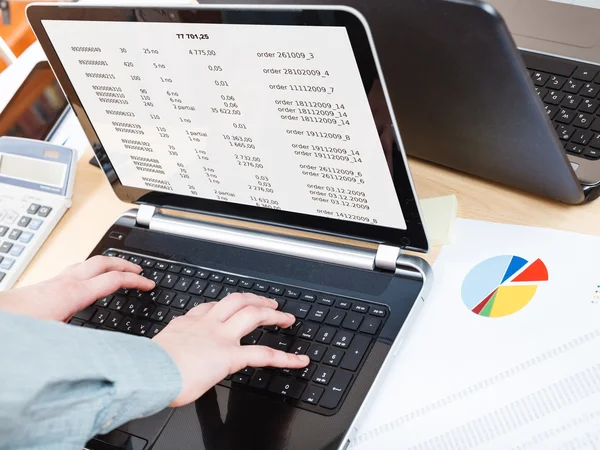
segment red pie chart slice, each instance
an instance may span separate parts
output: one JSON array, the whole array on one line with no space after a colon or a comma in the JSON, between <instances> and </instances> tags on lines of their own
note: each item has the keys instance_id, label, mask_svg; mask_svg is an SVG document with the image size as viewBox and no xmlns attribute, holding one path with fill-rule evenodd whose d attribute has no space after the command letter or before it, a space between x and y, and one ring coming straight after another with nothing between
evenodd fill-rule
<instances>
[{"instance_id":1,"label":"red pie chart slice","mask_svg":"<svg viewBox=\"0 0 600 450\"><path fill-rule=\"evenodd\" d=\"M537 259L520 274L511 281L514 282L535 282L548 281L548 272L546 267L544 263L539 259Z\"/></svg>"}]
</instances>

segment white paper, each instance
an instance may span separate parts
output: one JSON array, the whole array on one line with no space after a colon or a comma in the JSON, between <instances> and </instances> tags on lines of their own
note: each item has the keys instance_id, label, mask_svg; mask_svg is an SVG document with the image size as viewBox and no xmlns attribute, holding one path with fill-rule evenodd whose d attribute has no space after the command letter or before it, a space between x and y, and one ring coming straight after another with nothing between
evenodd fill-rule
<instances>
[{"instance_id":1,"label":"white paper","mask_svg":"<svg viewBox=\"0 0 600 450\"><path fill-rule=\"evenodd\" d=\"M51 41L122 183L128 186L289 211L401 229L406 227L389 169L346 29L340 27L120 22L42 21Z\"/></svg>"},{"instance_id":2,"label":"white paper","mask_svg":"<svg viewBox=\"0 0 600 450\"><path fill-rule=\"evenodd\" d=\"M589 236L545 229L497 224L459 219L456 224L456 237L453 245L443 248L434 266L434 286L411 333L377 393L353 444L358 449L553 449L600 449L600 237ZM531 262L541 258L548 271L548 281L536 283L538 287L530 302L513 314L502 317L483 317L470 311L461 300L463 280L473 268L483 261L499 255L517 255Z\"/></svg>"}]
</instances>

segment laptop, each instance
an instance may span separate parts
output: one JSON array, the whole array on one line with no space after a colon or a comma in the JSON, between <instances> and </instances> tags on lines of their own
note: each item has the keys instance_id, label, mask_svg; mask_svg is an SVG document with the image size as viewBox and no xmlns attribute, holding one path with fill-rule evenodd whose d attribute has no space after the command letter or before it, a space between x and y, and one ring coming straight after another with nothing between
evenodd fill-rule
<instances>
[{"instance_id":1,"label":"laptop","mask_svg":"<svg viewBox=\"0 0 600 450\"><path fill-rule=\"evenodd\" d=\"M348 447L369 403L370 396L400 347L424 300L431 278L426 261L405 251L427 252L428 242L392 107L398 100L398 90L384 78L386 59L375 50L386 43L373 37L367 19L355 8L336 6L205 6L172 8L35 4L28 7L27 16L69 101L72 106L117 197L138 206L119 217L91 253L127 259L143 266L143 275L157 281L154 291L119 290L72 317L71 324L152 338L171 320L203 302L218 301L233 292L251 292L278 300L281 310L295 314L297 322L289 329L261 328L244 337L241 345L263 345L311 357L311 364L302 370L245 369L223 380L195 403L132 422L88 442L87 449L339 449Z\"/></svg>"}]
</instances>

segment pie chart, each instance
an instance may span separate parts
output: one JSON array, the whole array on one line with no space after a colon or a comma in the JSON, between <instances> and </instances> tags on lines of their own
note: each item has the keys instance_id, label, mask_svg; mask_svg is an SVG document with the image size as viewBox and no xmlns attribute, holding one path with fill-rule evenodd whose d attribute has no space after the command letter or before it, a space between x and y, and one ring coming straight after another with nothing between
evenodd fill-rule
<instances>
[{"instance_id":1,"label":"pie chart","mask_svg":"<svg viewBox=\"0 0 600 450\"><path fill-rule=\"evenodd\" d=\"M461 291L463 302L473 313L484 317L495 318L507 316L517 312L527 305L533 298L537 290L539 283L548 281L548 270L541 259L537 259L531 262L519 256L503 255L490 258L479 263L468 273L463 282Z\"/></svg>"}]
</instances>

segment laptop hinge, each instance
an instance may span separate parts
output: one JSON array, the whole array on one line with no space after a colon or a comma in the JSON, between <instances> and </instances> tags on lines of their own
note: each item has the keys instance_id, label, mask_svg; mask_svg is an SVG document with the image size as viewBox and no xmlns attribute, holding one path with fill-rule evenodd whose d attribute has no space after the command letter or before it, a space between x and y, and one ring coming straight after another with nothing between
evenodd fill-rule
<instances>
[{"instance_id":1,"label":"laptop hinge","mask_svg":"<svg viewBox=\"0 0 600 450\"><path fill-rule=\"evenodd\" d=\"M375 257L375 268L382 271L395 272L397 267L397 263L398 259L402 253L400 248L392 246L384 245L383 244L378 247Z\"/></svg>"},{"instance_id":2,"label":"laptop hinge","mask_svg":"<svg viewBox=\"0 0 600 450\"><path fill-rule=\"evenodd\" d=\"M152 218L156 212L156 207L149 205L141 205L137 211L136 220L136 224L141 227L145 228L149 228Z\"/></svg>"}]
</instances>

